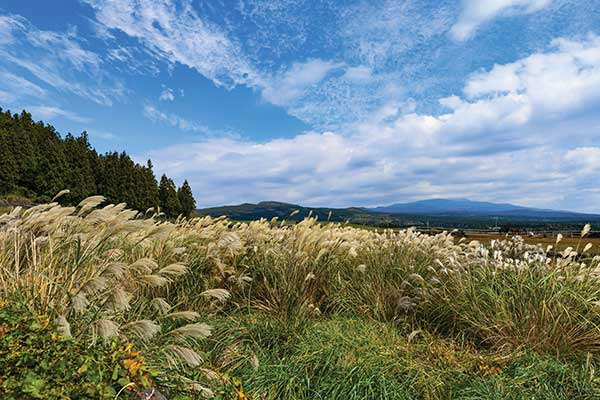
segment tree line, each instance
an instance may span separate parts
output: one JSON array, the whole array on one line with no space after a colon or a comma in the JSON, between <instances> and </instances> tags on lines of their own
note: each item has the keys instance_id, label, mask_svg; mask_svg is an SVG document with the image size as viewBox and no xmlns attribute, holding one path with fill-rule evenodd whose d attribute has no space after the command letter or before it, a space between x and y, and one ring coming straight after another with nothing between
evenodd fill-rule
<instances>
[{"instance_id":1,"label":"tree line","mask_svg":"<svg viewBox=\"0 0 600 400\"><path fill-rule=\"evenodd\" d=\"M101 194L111 203L127 203L129 207L142 211L158 207L167 217L174 218L181 214L189 217L195 208L195 202L190 185L187 180L177 189L173 181L164 174L158 184L150 159L144 166L135 162L124 152L109 152L101 155L91 146L86 131L76 137L69 133L63 139L52 125L34 121L30 113L23 111L19 114L13 114L0 108L0 195L16 195L26 197L38 202L47 202L62 189L69 189L69 193L61 197L61 203L76 204L90 195Z\"/></svg>"}]
</instances>

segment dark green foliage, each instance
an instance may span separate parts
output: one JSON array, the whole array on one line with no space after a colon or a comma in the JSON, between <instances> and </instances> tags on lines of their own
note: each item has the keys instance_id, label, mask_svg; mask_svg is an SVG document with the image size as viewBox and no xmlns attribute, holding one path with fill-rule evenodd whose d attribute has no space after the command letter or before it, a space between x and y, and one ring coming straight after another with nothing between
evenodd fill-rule
<instances>
[{"instance_id":1,"label":"dark green foliage","mask_svg":"<svg viewBox=\"0 0 600 400\"><path fill-rule=\"evenodd\" d=\"M113 399L124 386L129 385L129 389L123 390L118 398L131 399L135 398L132 389L140 389L151 384L150 376L143 365L143 359L138 352L133 352L131 345L120 343L115 339L112 343L100 346L90 347L70 338L65 338L57 334L52 323L47 317L33 314L22 303L0 304L0 399ZM134 370L127 367L134 364L139 367Z\"/></svg>"},{"instance_id":2,"label":"dark green foliage","mask_svg":"<svg viewBox=\"0 0 600 400\"><path fill-rule=\"evenodd\" d=\"M187 180L185 180L180 188L178 189L177 194L181 209L181 212L184 216L189 217L196 207L196 205L191 188Z\"/></svg>"},{"instance_id":3,"label":"dark green foliage","mask_svg":"<svg viewBox=\"0 0 600 400\"><path fill-rule=\"evenodd\" d=\"M170 218L174 218L181 214L181 207L174 182L165 175L163 174L161 178L160 183L158 190L159 198L159 202L161 210L166 216Z\"/></svg>"},{"instance_id":4,"label":"dark green foliage","mask_svg":"<svg viewBox=\"0 0 600 400\"><path fill-rule=\"evenodd\" d=\"M110 203L127 203L129 207L142 211L159 206L158 186L150 159L145 166L137 164L125 152L119 153L113 152L100 155L91 147L86 131L77 137L68 133L63 140L53 127L42 122L34 122L31 115L25 111L12 115L9 111L3 112L0 108L0 195L5 196L11 194L29 197L37 201L48 201L57 193L64 189L69 189L70 193L62 197L60 201L67 204L76 204L88 196L98 194L105 196ZM181 197L186 205L185 210L195 206L189 185L181 188ZM176 217L182 210L177 206L167 215ZM191 211L184 211L184 215L190 215Z\"/></svg>"}]
</instances>

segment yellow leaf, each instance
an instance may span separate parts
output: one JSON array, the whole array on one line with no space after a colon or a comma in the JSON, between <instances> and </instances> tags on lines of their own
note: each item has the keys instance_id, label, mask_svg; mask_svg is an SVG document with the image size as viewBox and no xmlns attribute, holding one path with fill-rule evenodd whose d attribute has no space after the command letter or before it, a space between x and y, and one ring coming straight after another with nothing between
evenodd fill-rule
<instances>
[{"instance_id":1,"label":"yellow leaf","mask_svg":"<svg viewBox=\"0 0 600 400\"><path fill-rule=\"evenodd\" d=\"M125 367L128 371L131 377L132 377L136 376L142 364L140 360L132 359L126 359L122 361Z\"/></svg>"}]
</instances>

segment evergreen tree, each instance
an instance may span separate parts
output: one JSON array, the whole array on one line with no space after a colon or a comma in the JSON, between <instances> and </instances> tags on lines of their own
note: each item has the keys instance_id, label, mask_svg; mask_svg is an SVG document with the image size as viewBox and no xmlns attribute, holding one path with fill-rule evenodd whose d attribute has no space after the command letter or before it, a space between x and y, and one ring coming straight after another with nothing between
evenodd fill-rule
<instances>
[{"instance_id":1,"label":"evergreen tree","mask_svg":"<svg viewBox=\"0 0 600 400\"><path fill-rule=\"evenodd\" d=\"M179 202L176 190L176 187L173 181L163 174L160 182L158 191L159 193L159 202L161 210L167 217L172 218L176 218L181 212L181 206Z\"/></svg>"},{"instance_id":2,"label":"evergreen tree","mask_svg":"<svg viewBox=\"0 0 600 400\"><path fill-rule=\"evenodd\" d=\"M86 197L96 194L104 195L109 203L126 203L129 207L142 211L160 206L169 217L177 217L182 211L188 216L194 206L189 185L186 181L179 197L173 181L164 176L161 180L161 191L158 186L151 161L144 165L137 164L125 152L119 153L115 152L99 155L90 145L88 135L84 132L78 137L69 134L63 139L53 127L42 122L35 122L29 112L23 111L19 114L13 114L0 108L0 195L13 194L23 195L39 201L47 201L62 189L69 189L70 193L60 198L63 203L76 204ZM180 196L185 207L181 209Z\"/></svg>"},{"instance_id":3,"label":"evergreen tree","mask_svg":"<svg viewBox=\"0 0 600 400\"><path fill-rule=\"evenodd\" d=\"M177 195L180 205L182 214L187 217L190 217L196 206L195 200L190 186L187 180L185 180L182 185L177 191Z\"/></svg>"},{"instance_id":4,"label":"evergreen tree","mask_svg":"<svg viewBox=\"0 0 600 400\"><path fill-rule=\"evenodd\" d=\"M76 138L69 134L64 138L63 147L67 165L67 170L65 178L66 187L71 192L63 199L75 204L89 196L97 193L96 181L93 168L93 159L95 154L91 151L91 147L89 143L87 133L83 132L80 137Z\"/></svg>"},{"instance_id":5,"label":"evergreen tree","mask_svg":"<svg viewBox=\"0 0 600 400\"><path fill-rule=\"evenodd\" d=\"M0 128L0 194L8 194L15 190L15 187L18 176L17 165L7 139L9 135L6 131Z\"/></svg>"},{"instance_id":6,"label":"evergreen tree","mask_svg":"<svg viewBox=\"0 0 600 400\"><path fill-rule=\"evenodd\" d=\"M153 166L151 161L149 158L145 167L143 168L141 180L141 186L143 187L144 201L144 208L147 209L152 207L156 209L159 205L159 195L158 186L153 170Z\"/></svg>"},{"instance_id":7,"label":"evergreen tree","mask_svg":"<svg viewBox=\"0 0 600 400\"><path fill-rule=\"evenodd\" d=\"M38 159L35 177L33 182L34 186L28 188L39 194L39 200L44 201L48 201L58 192L66 188L66 181L68 169L66 160L64 155L62 143L59 134L51 127L40 124L31 125L33 136L34 148L38 155Z\"/></svg>"}]
</instances>

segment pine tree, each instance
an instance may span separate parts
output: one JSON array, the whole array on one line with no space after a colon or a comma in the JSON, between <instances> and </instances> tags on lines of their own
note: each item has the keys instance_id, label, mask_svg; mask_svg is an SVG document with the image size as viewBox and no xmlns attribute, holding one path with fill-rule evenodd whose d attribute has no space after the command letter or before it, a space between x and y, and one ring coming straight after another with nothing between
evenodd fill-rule
<instances>
[{"instance_id":1,"label":"pine tree","mask_svg":"<svg viewBox=\"0 0 600 400\"><path fill-rule=\"evenodd\" d=\"M87 133L83 132L78 138L74 138L70 133L66 136L63 142L63 149L68 167L66 173L65 185L71 192L67 195L62 198L71 203L76 204L85 198L89 196L97 193L96 181L93 168L93 154L88 139Z\"/></svg>"},{"instance_id":2,"label":"pine tree","mask_svg":"<svg viewBox=\"0 0 600 400\"><path fill-rule=\"evenodd\" d=\"M196 206L195 200L190 186L187 180L185 180L180 188L178 189L177 194L181 208L182 214L187 217L190 217Z\"/></svg>"},{"instance_id":3,"label":"pine tree","mask_svg":"<svg viewBox=\"0 0 600 400\"><path fill-rule=\"evenodd\" d=\"M161 210L167 217L172 218L176 218L181 212L181 206L179 202L176 190L176 187L173 181L163 174L159 186L159 202Z\"/></svg>"},{"instance_id":4,"label":"pine tree","mask_svg":"<svg viewBox=\"0 0 600 400\"><path fill-rule=\"evenodd\" d=\"M153 167L152 163L149 158L146 165L143 169L142 179L141 184L144 189L144 209L154 208L156 209L159 205L159 198L158 185L153 171Z\"/></svg>"},{"instance_id":5,"label":"pine tree","mask_svg":"<svg viewBox=\"0 0 600 400\"><path fill-rule=\"evenodd\" d=\"M9 134L5 130L1 129L0 130L0 194L8 194L15 191L16 187L15 187L18 176L17 165L13 154L9 145Z\"/></svg>"},{"instance_id":6,"label":"pine tree","mask_svg":"<svg viewBox=\"0 0 600 400\"><path fill-rule=\"evenodd\" d=\"M53 126L34 121L30 113L24 111L19 114L13 114L0 108L0 196L12 193L29 197L38 201L47 201L62 189L69 189L70 193L60 198L63 203L76 204L86 197L95 194L104 195L109 203L126 203L129 207L142 211L160 206L169 217L177 217L182 211L188 216L195 207L189 184L185 183L180 190L180 197L173 182L165 176L161 180L161 188L160 193L151 161L144 165L136 164L126 152L119 153L115 152L99 155L91 146L85 131L78 137L69 134L63 139ZM181 209L179 196L186 208Z\"/></svg>"}]
</instances>

